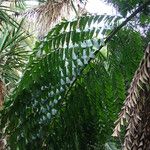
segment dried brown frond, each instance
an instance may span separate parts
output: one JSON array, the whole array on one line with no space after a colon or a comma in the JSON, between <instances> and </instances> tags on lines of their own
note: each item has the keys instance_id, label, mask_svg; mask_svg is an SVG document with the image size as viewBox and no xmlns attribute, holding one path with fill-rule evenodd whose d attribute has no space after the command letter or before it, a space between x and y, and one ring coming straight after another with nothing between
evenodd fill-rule
<instances>
[{"instance_id":1,"label":"dried brown frond","mask_svg":"<svg viewBox=\"0 0 150 150\"><path fill-rule=\"evenodd\" d=\"M25 17L27 22L26 26L29 26L25 28L29 29L39 37L42 37L46 35L51 28L53 27L63 19L69 19L75 16L75 12L73 7L72 6L71 0L60 0L58 1L49 1L46 3L45 3L22 14L21 13L21 17ZM77 7L77 11L80 13L84 13L84 12L78 4L79 3L75 3L75 4Z\"/></svg>"},{"instance_id":2,"label":"dried brown frond","mask_svg":"<svg viewBox=\"0 0 150 150\"><path fill-rule=\"evenodd\" d=\"M121 126L125 124L126 121L127 125L126 132L124 143L124 148L122 149L128 150L132 150L130 149L136 150L141 148L141 150L149 150L150 148L150 102L149 104L150 96L149 90L150 72L150 45L148 45L147 49L146 49L144 57L141 62L134 76L129 89L128 91L128 95L126 99L123 107L119 116L119 119L115 122L116 126L114 130L113 136L118 136L121 129L120 130Z\"/></svg>"}]
</instances>

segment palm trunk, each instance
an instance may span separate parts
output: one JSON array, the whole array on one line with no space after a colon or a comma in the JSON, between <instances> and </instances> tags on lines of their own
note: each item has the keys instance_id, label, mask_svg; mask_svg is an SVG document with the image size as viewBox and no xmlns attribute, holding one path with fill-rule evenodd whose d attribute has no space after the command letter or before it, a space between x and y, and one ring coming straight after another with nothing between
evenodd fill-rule
<instances>
[{"instance_id":1,"label":"palm trunk","mask_svg":"<svg viewBox=\"0 0 150 150\"><path fill-rule=\"evenodd\" d=\"M2 108L4 100L4 84L0 78L0 110ZM0 150L4 150L4 146L5 148L4 144L5 145L3 139L2 140L0 136Z\"/></svg>"},{"instance_id":2,"label":"palm trunk","mask_svg":"<svg viewBox=\"0 0 150 150\"><path fill-rule=\"evenodd\" d=\"M3 105L4 99L4 82L3 84L2 80L0 80L0 109Z\"/></svg>"}]
</instances>

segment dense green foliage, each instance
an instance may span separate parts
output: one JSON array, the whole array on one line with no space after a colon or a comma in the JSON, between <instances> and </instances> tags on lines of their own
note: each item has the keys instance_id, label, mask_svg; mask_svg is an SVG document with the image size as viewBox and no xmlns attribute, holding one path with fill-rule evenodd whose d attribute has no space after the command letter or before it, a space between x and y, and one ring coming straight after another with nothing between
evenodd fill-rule
<instances>
[{"instance_id":1,"label":"dense green foliage","mask_svg":"<svg viewBox=\"0 0 150 150\"><path fill-rule=\"evenodd\" d=\"M114 5L114 8L115 6L118 10L124 17L127 16L127 13L130 13L135 9L147 1L149 0L142 1L144 0L131 0L127 2L128 1L114 0L103 0ZM149 11L150 13L149 7L146 7L142 13L141 14L145 13L146 14L148 15Z\"/></svg>"},{"instance_id":2,"label":"dense green foliage","mask_svg":"<svg viewBox=\"0 0 150 150\"><path fill-rule=\"evenodd\" d=\"M129 25L123 28L113 36L109 42L105 44L105 41L112 31L115 30L114 27L122 22L122 18L113 16L101 15L86 15L72 21L64 21L52 28L43 41L37 42L35 47L23 74L15 89L9 99L5 104L4 108L1 112L0 127L3 131L3 136L8 136L7 146L13 149L18 149L22 150L27 149L50 149L55 150L59 149L68 150L73 149L77 150L96 149L108 149L115 146L112 142L116 141L111 137L112 131L113 133L114 122L126 96L126 91L133 76L143 55L144 42L140 33L136 31ZM101 27L93 27L94 23L99 25L102 21L106 24ZM116 145L121 146L121 143L117 141Z\"/></svg>"},{"instance_id":3,"label":"dense green foliage","mask_svg":"<svg viewBox=\"0 0 150 150\"><path fill-rule=\"evenodd\" d=\"M31 49L29 47L26 40L29 36L22 30L22 21L19 23L18 23L6 13L8 12L2 9L4 8L2 6L0 9L1 28L0 26L0 80L2 80L5 84L8 89L9 89L15 85L19 78L19 74L23 69L24 68L26 63L28 60Z\"/></svg>"}]
</instances>

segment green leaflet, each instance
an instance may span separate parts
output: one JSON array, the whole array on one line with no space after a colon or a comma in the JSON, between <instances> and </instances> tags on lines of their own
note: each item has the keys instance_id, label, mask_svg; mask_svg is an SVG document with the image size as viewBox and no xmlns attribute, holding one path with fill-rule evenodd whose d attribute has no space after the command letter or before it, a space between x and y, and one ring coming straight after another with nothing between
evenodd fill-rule
<instances>
[{"instance_id":1,"label":"green leaflet","mask_svg":"<svg viewBox=\"0 0 150 150\"><path fill-rule=\"evenodd\" d=\"M115 143L110 142L105 144L105 149L108 150L118 150L115 144Z\"/></svg>"}]
</instances>

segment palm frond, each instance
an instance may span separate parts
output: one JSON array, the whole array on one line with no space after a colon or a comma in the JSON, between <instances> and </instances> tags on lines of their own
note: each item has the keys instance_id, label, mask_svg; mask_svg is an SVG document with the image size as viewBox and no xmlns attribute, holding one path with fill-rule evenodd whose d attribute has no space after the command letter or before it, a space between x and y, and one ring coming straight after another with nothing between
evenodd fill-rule
<instances>
[{"instance_id":1,"label":"palm frond","mask_svg":"<svg viewBox=\"0 0 150 150\"><path fill-rule=\"evenodd\" d=\"M58 2L53 1L49 1L41 5L27 11L27 12L21 14L20 13L21 17L25 17L27 21L28 22L26 26L29 26L30 31L32 32L40 38L42 37L43 38L48 32L48 31L62 20L64 19L68 19L67 20L72 18L76 16L74 9L76 10L77 9L77 13L80 13L81 15L81 11L83 13L82 9L76 4L77 2L75 2L77 1L73 2L69 0L63 0ZM76 7L77 5L77 8L72 7L74 6L74 2L75 4Z\"/></svg>"},{"instance_id":2,"label":"palm frond","mask_svg":"<svg viewBox=\"0 0 150 150\"><path fill-rule=\"evenodd\" d=\"M19 77L19 73L24 67L27 61L28 55L29 57L30 50L24 41L28 36L23 32L21 27L22 25L22 23L18 24L17 23L17 27L11 26L4 24L3 25L1 29L0 36L1 37L0 40L0 77L8 86L10 83L13 84L17 81Z\"/></svg>"},{"instance_id":3,"label":"palm frond","mask_svg":"<svg viewBox=\"0 0 150 150\"><path fill-rule=\"evenodd\" d=\"M2 24L5 24L10 25L16 27L18 26L18 24L15 19L14 20L11 16L10 18L10 14L9 16L7 12L10 10L8 9L3 9L6 7L0 6L0 25L2 26ZM1 27L1 28L2 28L3 27Z\"/></svg>"},{"instance_id":4,"label":"palm frond","mask_svg":"<svg viewBox=\"0 0 150 150\"><path fill-rule=\"evenodd\" d=\"M14 147L16 146L20 146L20 144L14 144L15 141L20 143L22 138L23 133L23 143L26 145L30 143L30 147L32 144L34 139L32 134L36 134L36 139L40 131L32 131L35 133L31 133L30 131L41 126L41 133L44 129L44 126L48 126L52 121L55 116L59 115L59 108L61 108L64 102L63 100L66 98L75 81L76 81L81 74L83 69L88 65L90 60L95 58L95 54L100 48L104 43L96 36L101 33L106 34L107 28L101 29L103 28L93 29L89 28L93 22L101 22L102 20L111 21L112 16L109 17L104 15L103 16L94 16L86 16L82 17L78 20L70 22L69 21L63 22L51 30L46 39L46 40L38 44L36 48L35 55L37 56L37 52L45 50L46 55L42 54L39 58L34 56L30 58L30 62L27 67L25 72L18 86L14 92L14 97L13 95L12 102L13 106L5 109L5 113L9 113L7 120L11 120L11 124L8 123L6 134L14 135L10 137L10 146ZM11 114L16 114L12 119ZM29 133L25 134L24 129ZM19 109L15 110L16 105ZM2 120L3 124L0 124L5 126L5 124ZM29 120L32 120L32 124L31 124ZM109 25L107 29L110 29ZM27 139L27 144L25 139ZM17 134L20 133L20 135Z\"/></svg>"},{"instance_id":5,"label":"palm frond","mask_svg":"<svg viewBox=\"0 0 150 150\"><path fill-rule=\"evenodd\" d=\"M148 103L149 97L148 93L149 89L149 78L150 58L150 46L148 46L145 52L144 58L142 60L134 76L129 89L128 91L128 95L126 99L118 120L116 122L116 126L114 130L114 136L118 136L120 131L121 131L121 125L123 125L126 123L123 121L126 121L128 125L127 128L124 145L125 149L132 149L145 148L150 146L150 142L146 137L148 136L147 131L149 124L148 114L149 110L149 105ZM144 113L147 116L143 116Z\"/></svg>"}]
</instances>

